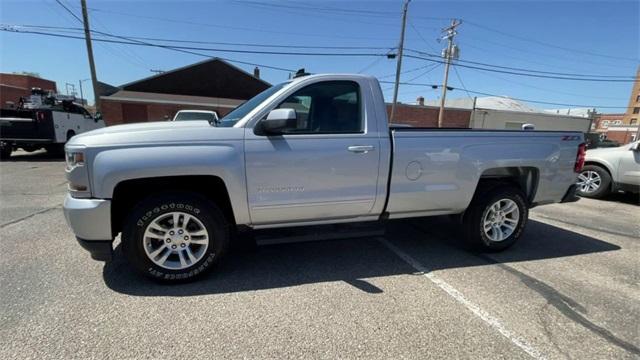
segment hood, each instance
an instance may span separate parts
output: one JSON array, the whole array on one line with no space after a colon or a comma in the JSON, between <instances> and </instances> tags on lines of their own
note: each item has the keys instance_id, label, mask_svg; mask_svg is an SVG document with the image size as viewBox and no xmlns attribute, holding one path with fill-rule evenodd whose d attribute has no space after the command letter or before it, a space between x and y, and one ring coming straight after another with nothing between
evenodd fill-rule
<instances>
[{"instance_id":1,"label":"hood","mask_svg":"<svg viewBox=\"0 0 640 360\"><path fill-rule=\"evenodd\" d=\"M586 158L588 159L593 157L597 157L609 154L611 154L623 151L628 151L634 143L633 143L615 147L603 148L599 148L587 150L586 154Z\"/></svg>"},{"instance_id":2,"label":"hood","mask_svg":"<svg viewBox=\"0 0 640 360\"><path fill-rule=\"evenodd\" d=\"M176 122L170 121L139 123L111 126L87 132L75 136L67 143L71 146L95 146L128 144L171 143L193 142L230 139L238 137L242 138L243 129L229 128L220 128L212 126L208 121L192 121Z\"/></svg>"}]
</instances>

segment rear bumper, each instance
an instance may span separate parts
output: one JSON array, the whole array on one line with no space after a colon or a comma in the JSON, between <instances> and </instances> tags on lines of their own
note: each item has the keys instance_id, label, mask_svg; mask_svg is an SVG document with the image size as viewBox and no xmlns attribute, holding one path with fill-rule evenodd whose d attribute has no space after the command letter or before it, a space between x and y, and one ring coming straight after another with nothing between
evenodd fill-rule
<instances>
[{"instance_id":1,"label":"rear bumper","mask_svg":"<svg viewBox=\"0 0 640 360\"><path fill-rule=\"evenodd\" d=\"M569 188L564 196L560 202L563 203L575 202L579 200L581 198L576 195L577 188L577 184L572 184Z\"/></svg>"}]
</instances>

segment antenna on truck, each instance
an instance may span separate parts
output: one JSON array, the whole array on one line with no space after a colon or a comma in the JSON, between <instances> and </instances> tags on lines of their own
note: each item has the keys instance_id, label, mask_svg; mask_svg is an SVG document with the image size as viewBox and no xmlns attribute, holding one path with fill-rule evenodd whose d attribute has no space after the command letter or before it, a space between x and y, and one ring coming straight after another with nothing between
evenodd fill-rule
<instances>
[{"instance_id":1,"label":"antenna on truck","mask_svg":"<svg viewBox=\"0 0 640 360\"><path fill-rule=\"evenodd\" d=\"M310 73L307 73L304 68L302 68L298 70L293 77L294 78L296 78L310 75Z\"/></svg>"}]
</instances>

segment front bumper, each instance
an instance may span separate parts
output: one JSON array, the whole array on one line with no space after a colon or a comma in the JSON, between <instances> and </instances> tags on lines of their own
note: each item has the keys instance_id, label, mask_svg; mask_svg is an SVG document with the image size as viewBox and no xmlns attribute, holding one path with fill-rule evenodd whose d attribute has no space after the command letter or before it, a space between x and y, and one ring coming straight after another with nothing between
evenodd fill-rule
<instances>
[{"instance_id":1,"label":"front bumper","mask_svg":"<svg viewBox=\"0 0 640 360\"><path fill-rule=\"evenodd\" d=\"M67 223L74 233L83 247L91 252L94 259L99 253L104 253L105 243L109 243L109 249L113 240L111 225L111 201L102 199L90 199L74 198L67 194L63 207L65 218ZM96 256L92 250L97 248L102 250L96 250Z\"/></svg>"}]
</instances>

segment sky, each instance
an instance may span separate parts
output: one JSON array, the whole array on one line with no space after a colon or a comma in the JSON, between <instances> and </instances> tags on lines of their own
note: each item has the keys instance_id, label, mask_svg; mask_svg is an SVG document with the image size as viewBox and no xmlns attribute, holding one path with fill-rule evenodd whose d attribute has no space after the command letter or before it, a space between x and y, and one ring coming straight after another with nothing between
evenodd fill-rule
<instances>
[{"instance_id":1,"label":"sky","mask_svg":"<svg viewBox=\"0 0 640 360\"><path fill-rule=\"evenodd\" d=\"M294 70L303 68L312 73L363 73L373 75L384 81L393 81L397 60L379 56L337 56L229 53L218 50L255 50L264 51L383 54L399 45L402 1L195 1L107 1L87 0L90 22L94 30L121 36L193 41L292 46L288 48L256 47L202 43L182 43L178 45L219 49L198 51L206 55ZM455 41L460 50L460 65L467 61L546 72L624 76L633 77L640 63L640 1L442 1L412 0L409 6L405 43L406 49L438 54L445 45L441 30L454 18L462 20ZM449 75L449 85L456 89L447 93L447 98L466 98L478 95L465 90L536 101L596 107L600 113L624 113L630 97L632 82L598 82L528 77L454 66ZM78 81L89 78L90 74L84 40L0 31L0 72L34 72L57 82L58 90L64 94L66 83L73 83L78 91ZM160 48L93 42L98 80L117 86L153 75L152 69L166 71L207 59L202 56ZM0 5L0 21L2 25L31 25L76 28L82 24L54 0L1 0ZM402 81L423 84L442 84L444 71L443 66L426 60L404 57ZM400 85L399 101L415 102L417 96L438 99L441 92L428 86ZM287 80L289 72L261 67L261 77L272 84ZM80 17L80 0L59 0ZM566 108L570 106L528 103L539 109ZM83 81L84 96L92 100L91 81ZM386 101L392 100L392 85L382 83ZM339 46L347 49L307 49L300 46ZM235 63L241 68L252 73L254 65ZM79 36L73 29L66 35ZM360 49L355 47L371 47L377 49Z\"/></svg>"}]
</instances>

